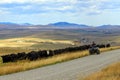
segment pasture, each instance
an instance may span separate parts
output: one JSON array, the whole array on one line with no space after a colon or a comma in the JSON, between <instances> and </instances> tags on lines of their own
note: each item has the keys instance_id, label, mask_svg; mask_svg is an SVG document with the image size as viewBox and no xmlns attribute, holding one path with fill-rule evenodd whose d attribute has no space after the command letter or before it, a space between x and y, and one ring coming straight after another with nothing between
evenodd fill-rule
<instances>
[{"instance_id":1,"label":"pasture","mask_svg":"<svg viewBox=\"0 0 120 80\"><path fill-rule=\"evenodd\" d=\"M9 47L29 47L33 45L41 43L46 43L57 44L61 43L59 44L67 44L74 45L74 43L73 42L69 40L70 41L66 40L57 40L47 39L33 38L26 37L22 38L16 38L6 39L0 40L1 45L0 46L1 47L8 47L9 44Z\"/></svg>"},{"instance_id":2,"label":"pasture","mask_svg":"<svg viewBox=\"0 0 120 80\"><path fill-rule=\"evenodd\" d=\"M21 37L23 38L18 38L4 39L0 40L0 55L11 54L12 53L25 52L29 52L35 50L33 51L40 50L52 50L56 49L65 48L71 46L75 46L73 41L69 40L59 40L45 39L35 38L25 37Z\"/></svg>"},{"instance_id":3,"label":"pasture","mask_svg":"<svg viewBox=\"0 0 120 80\"><path fill-rule=\"evenodd\" d=\"M10 54L16 54L22 52L29 53L30 51L47 50L51 50L62 49L68 47L75 47L80 45L87 44L91 43L91 41L95 41L94 40L99 43L112 43L112 45L117 44L119 45L120 44L119 33L106 34L102 31L97 30L96 32L95 32L91 30L90 31L78 29L71 30L71 29L64 30L58 29L53 30L49 29L51 30L1 30L0 33L0 38L1 36L0 43L0 56ZM1 58L0 59L0 75L8 74L18 72L27 70L44 66L54 64L61 62L70 60L78 58L89 55L88 52L89 51L78 51L74 52L68 52L65 54L61 54L46 58L40 59L33 61L27 60L29 59L12 62L6 63L1 63L3 62ZM104 48L100 51L107 51L116 49L120 48L115 46L114 47L108 48ZM75 41L76 41L80 42L76 44Z\"/></svg>"},{"instance_id":4,"label":"pasture","mask_svg":"<svg viewBox=\"0 0 120 80\"><path fill-rule=\"evenodd\" d=\"M112 45L120 45L120 38L119 34L120 34L119 30L115 31L117 30L107 30L91 29L28 29L18 30L20 29L16 30L17 29L13 30L15 29L11 30L0 30L0 40L10 39L17 38L37 38L38 41L38 39L47 40L45 39L50 40L56 40L61 41L59 40L75 41L80 41L80 44L88 44L92 42L92 41L96 41L98 43L112 43ZM106 33L106 31L108 31L111 33ZM52 44L50 42L48 46ZM36 47L36 45L32 46L35 47ZM18 40L18 42L22 42L20 41ZM37 47L39 46L38 44Z\"/></svg>"},{"instance_id":5,"label":"pasture","mask_svg":"<svg viewBox=\"0 0 120 80\"><path fill-rule=\"evenodd\" d=\"M18 72L27 70L35 68L39 68L40 67L49 65L59 63L61 62L70 60L78 58L89 55L88 51L86 50L84 51L69 52L64 54L61 54L50 57L41 59L33 61L25 60L15 62L5 63L0 62L1 63L0 66L0 75L8 74ZM101 49L101 53L103 51L107 51L117 49L119 49L120 47L118 46L119 47L115 47L105 48Z\"/></svg>"}]
</instances>

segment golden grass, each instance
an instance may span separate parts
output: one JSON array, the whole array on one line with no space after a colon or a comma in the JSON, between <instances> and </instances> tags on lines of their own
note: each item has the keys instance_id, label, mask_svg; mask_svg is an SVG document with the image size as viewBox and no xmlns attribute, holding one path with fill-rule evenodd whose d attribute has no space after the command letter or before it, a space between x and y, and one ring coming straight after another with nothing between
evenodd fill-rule
<instances>
[{"instance_id":1,"label":"golden grass","mask_svg":"<svg viewBox=\"0 0 120 80\"><path fill-rule=\"evenodd\" d=\"M115 47L104 48L100 49L101 52L112 51L110 50L120 49L120 46L113 46Z\"/></svg>"},{"instance_id":2,"label":"golden grass","mask_svg":"<svg viewBox=\"0 0 120 80\"><path fill-rule=\"evenodd\" d=\"M37 60L35 61L30 61L26 60L10 63L0 63L0 75L2 75L12 73L23 71L31 69L40 67L44 66L58 63L74 59L89 55L88 50L86 51L80 51L74 52L63 54L58 55L44 59ZM119 49L118 48L120 49L120 47L113 47L109 48L101 49L101 51L107 51L115 49ZM1 60L0 62L2 62Z\"/></svg>"},{"instance_id":3,"label":"golden grass","mask_svg":"<svg viewBox=\"0 0 120 80\"><path fill-rule=\"evenodd\" d=\"M17 38L5 39L1 39L0 42L0 57L2 55L14 53L18 53L22 51L23 52L29 52L33 50L35 51L36 50L45 49L49 48L47 49L51 48L50 49L54 48L53 49L55 48L51 47L56 45L59 49L59 45L62 45L62 47L66 46L65 47L68 45L71 46L75 43L73 41L67 40L57 40L47 39L33 38L28 37L24 37L22 38ZM49 45L46 47L47 46L42 46L46 44L47 44Z\"/></svg>"},{"instance_id":4,"label":"golden grass","mask_svg":"<svg viewBox=\"0 0 120 80\"><path fill-rule=\"evenodd\" d=\"M49 48L52 49L53 47L51 46L56 46L54 45L58 46L59 49L59 45L63 45L63 48L65 45L65 48L68 44L70 46L71 44L71 46L75 43L73 41L67 40L57 40L47 39L33 38L27 37L23 37L21 38L17 38L5 39L1 39L0 42L1 43L0 46L0 57L2 55L14 53L18 53L22 51L23 52L29 52L33 50L47 49L48 48L49 50ZM48 44L47 48L46 47L47 46L42 46L46 44L47 44ZM48 47L49 46L51 47Z\"/></svg>"},{"instance_id":5,"label":"golden grass","mask_svg":"<svg viewBox=\"0 0 120 80\"><path fill-rule=\"evenodd\" d=\"M67 40L57 40L47 39L33 38L26 37L22 38L18 38L6 39L0 40L0 44L1 42L0 47L8 47L9 44L9 47L29 47L36 44L41 43L49 42L54 44L59 43L65 44L69 44L73 45L74 44L73 41Z\"/></svg>"},{"instance_id":6,"label":"golden grass","mask_svg":"<svg viewBox=\"0 0 120 80\"><path fill-rule=\"evenodd\" d=\"M0 46L0 56L8 54L12 54L12 53L16 54L22 52L26 52L26 53L31 51L33 49L27 48L13 48L7 47L3 47L1 48Z\"/></svg>"},{"instance_id":7,"label":"golden grass","mask_svg":"<svg viewBox=\"0 0 120 80\"><path fill-rule=\"evenodd\" d=\"M119 43L120 43L120 36L116 36L113 41Z\"/></svg>"},{"instance_id":8,"label":"golden grass","mask_svg":"<svg viewBox=\"0 0 120 80\"><path fill-rule=\"evenodd\" d=\"M86 51L81 52L69 53L68 53L54 56L49 58L35 61L27 61L29 60L20 61L12 63L5 63L0 65L0 75L1 75L17 72L27 70L40 67L53 64L61 62L66 61L77 58L82 57L88 55L88 52Z\"/></svg>"},{"instance_id":9,"label":"golden grass","mask_svg":"<svg viewBox=\"0 0 120 80\"><path fill-rule=\"evenodd\" d=\"M99 72L92 74L85 78L84 80L120 80L120 62L113 64L104 69L103 69Z\"/></svg>"}]
</instances>

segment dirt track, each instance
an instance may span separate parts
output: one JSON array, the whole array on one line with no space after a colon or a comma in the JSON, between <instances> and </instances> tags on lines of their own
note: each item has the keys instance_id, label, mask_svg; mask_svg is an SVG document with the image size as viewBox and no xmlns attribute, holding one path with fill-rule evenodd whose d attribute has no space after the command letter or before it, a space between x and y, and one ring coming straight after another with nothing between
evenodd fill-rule
<instances>
[{"instance_id":1,"label":"dirt track","mask_svg":"<svg viewBox=\"0 0 120 80\"><path fill-rule=\"evenodd\" d=\"M44 67L40 68L27 71L17 73L8 75L0 76L0 80L78 80L78 78L79 78L92 73L99 70L108 65L115 62L120 61L120 50L113 50L115 51L106 52L103 54L97 55L93 55L77 59L66 62L61 63L57 64Z\"/></svg>"}]
</instances>

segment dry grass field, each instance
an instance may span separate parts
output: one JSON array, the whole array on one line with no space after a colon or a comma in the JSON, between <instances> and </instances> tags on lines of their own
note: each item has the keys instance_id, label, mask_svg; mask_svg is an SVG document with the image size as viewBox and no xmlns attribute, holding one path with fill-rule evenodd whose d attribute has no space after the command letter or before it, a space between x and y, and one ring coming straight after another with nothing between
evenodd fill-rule
<instances>
[{"instance_id":1,"label":"dry grass field","mask_svg":"<svg viewBox=\"0 0 120 80\"><path fill-rule=\"evenodd\" d=\"M63 54L58 55L44 59L37 60L35 61L30 61L26 60L10 63L4 63L3 65L2 60L1 58L0 60L0 75L3 75L13 73L27 70L40 67L49 65L58 63L74 59L89 55L88 51L80 51L82 52L78 51L76 52L74 52ZM108 51L116 49L120 49L120 47L118 46L109 48L101 49L101 53L103 51Z\"/></svg>"},{"instance_id":2,"label":"dry grass field","mask_svg":"<svg viewBox=\"0 0 120 80\"><path fill-rule=\"evenodd\" d=\"M74 46L74 42L70 40L60 40L46 39L35 38L25 37L21 37L23 38L18 38L4 39L0 40L0 57L2 55L14 53L23 52L29 52L33 50L35 51L36 50L48 50L51 49L49 50L63 48L71 46Z\"/></svg>"},{"instance_id":3,"label":"dry grass field","mask_svg":"<svg viewBox=\"0 0 120 80\"><path fill-rule=\"evenodd\" d=\"M27 48L23 48L15 47L17 48L13 47L12 48L10 47L0 47L0 56L8 54L10 54L14 53L15 54L21 52L29 52L33 49Z\"/></svg>"},{"instance_id":4,"label":"dry grass field","mask_svg":"<svg viewBox=\"0 0 120 80\"><path fill-rule=\"evenodd\" d=\"M113 64L109 66L104 69L103 69L99 72L92 74L85 78L84 80L120 80L120 62Z\"/></svg>"},{"instance_id":5,"label":"dry grass field","mask_svg":"<svg viewBox=\"0 0 120 80\"><path fill-rule=\"evenodd\" d=\"M120 36L116 36L118 37L114 39L114 42L119 43L120 43Z\"/></svg>"},{"instance_id":6,"label":"dry grass field","mask_svg":"<svg viewBox=\"0 0 120 80\"><path fill-rule=\"evenodd\" d=\"M73 29L47 29L49 30L43 29L36 30L32 29L25 29L21 30L17 29L9 30L9 29L7 30L0 30L0 56L3 55L8 54L22 52L29 52L33 50L40 50L47 49L45 50L54 49L58 49L67 47L72 46L74 46L74 41L80 41L80 44L87 44L93 42L91 41L95 41L98 43L112 43L112 45L120 45L120 35L119 37L120 32L118 31L109 31L113 33L107 34L106 35L106 30L95 30ZM0 75L3 75L18 72L27 70L40 67L57 63L74 59L89 55L88 51L83 51L81 52L77 51L79 52L75 52L64 54L58 55L51 57L50 57L46 59L42 59L34 61L25 60L21 61L19 61L11 63L4 63L3 65L1 57L0 58ZM116 49L120 49L120 47L113 47L109 48L101 49L101 53L103 51L107 51Z\"/></svg>"},{"instance_id":7,"label":"dry grass field","mask_svg":"<svg viewBox=\"0 0 120 80\"><path fill-rule=\"evenodd\" d=\"M46 43L47 42L48 43L55 44L59 43L64 44L69 44L73 45L74 43L72 41L64 40L57 40L47 39L33 38L26 37L24 38L16 38L8 39L0 40L0 44L1 42L0 47L29 47L35 44L42 43Z\"/></svg>"}]
</instances>

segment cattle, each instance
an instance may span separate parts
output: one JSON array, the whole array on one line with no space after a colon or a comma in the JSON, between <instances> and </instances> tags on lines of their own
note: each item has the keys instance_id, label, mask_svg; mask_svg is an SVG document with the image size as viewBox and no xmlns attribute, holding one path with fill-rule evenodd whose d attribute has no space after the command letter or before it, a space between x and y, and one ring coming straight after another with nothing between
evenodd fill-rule
<instances>
[{"instance_id":1,"label":"cattle","mask_svg":"<svg viewBox=\"0 0 120 80\"><path fill-rule=\"evenodd\" d=\"M97 47L101 48L105 48L106 47L105 44L98 44Z\"/></svg>"},{"instance_id":2,"label":"cattle","mask_svg":"<svg viewBox=\"0 0 120 80\"><path fill-rule=\"evenodd\" d=\"M17 55L17 59L20 60L25 60L27 58L27 54L24 52L19 53Z\"/></svg>"},{"instance_id":3,"label":"cattle","mask_svg":"<svg viewBox=\"0 0 120 80\"><path fill-rule=\"evenodd\" d=\"M51 50L48 50L47 53L48 56L53 56L54 54L55 53Z\"/></svg>"},{"instance_id":4,"label":"cattle","mask_svg":"<svg viewBox=\"0 0 120 80\"><path fill-rule=\"evenodd\" d=\"M77 51L89 50L88 49L92 46L90 45L81 45L83 46L69 47L62 49L50 50L46 50L32 51L27 53L23 52L15 54L14 53L12 54L1 56L3 61L3 63L10 62L14 62L20 60L24 60L29 59L27 60L33 61L38 59L47 58L52 56L61 54L66 53ZM96 46L100 48L110 47L112 45L108 44L97 44Z\"/></svg>"},{"instance_id":5,"label":"cattle","mask_svg":"<svg viewBox=\"0 0 120 80\"><path fill-rule=\"evenodd\" d=\"M54 52L51 50L47 50L49 51L45 50L40 51L42 50L38 51L32 51L27 54L27 59L29 59L31 61L36 60L42 58L46 58L54 55Z\"/></svg>"},{"instance_id":6,"label":"cattle","mask_svg":"<svg viewBox=\"0 0 120 80\"><path fill-rule=\"evenodd\" d=\"M0 56L2 57L3 64L4 63L6 63L11 61L11 59L9 55Z\"/></svg>"},{"instance_id":7,"label":"cattle","mask_svg":"<svg viewBox=\"0 0 120 80\"><path fill-rule=\"evenodd\" d=\"M12 54L1 56L3 61L3 63L9 62L13 62L17 61L17 55L13 53L14 54Z\"/></svg>"},{"instance_id":8,"label":"cattle","mask_svg":"<svg viewBox=\"0 0 120 80\"><path fill-rule=\"evenodd\" d=\"M110 44L106 44L106 47L110 47L111 45Z\"/></svg>"},{"instance_id":9,"label":"cattle","mask_svg":"<svg viewBox=\"0 0 120 80\"><path fill-rule=\"evenodd\" d=\"M36 51L32 51L27 54L27 59L32 60L30 61L37 60L38 59L38 55L37 55Z\"/></svg>"}]
</instances>

